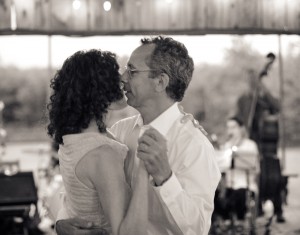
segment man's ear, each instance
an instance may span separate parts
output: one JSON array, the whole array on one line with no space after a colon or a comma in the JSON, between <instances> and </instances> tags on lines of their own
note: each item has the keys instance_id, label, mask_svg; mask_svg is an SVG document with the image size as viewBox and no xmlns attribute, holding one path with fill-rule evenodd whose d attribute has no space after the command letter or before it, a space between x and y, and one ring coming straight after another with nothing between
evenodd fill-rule
<instances>
[{"instance_id":1,"label":"man's ear","mask_svg":"<svg viewBox=\"0 0 300 235\"><path fill-rule=\"evenodd\" d=\"M157 92L161 92L166 90L166 88L169 84L169 79L170 79L168 75L165 73L161 73L160 76L159 74L155 80L155 89Z\"/></svg>"}]
</instances>

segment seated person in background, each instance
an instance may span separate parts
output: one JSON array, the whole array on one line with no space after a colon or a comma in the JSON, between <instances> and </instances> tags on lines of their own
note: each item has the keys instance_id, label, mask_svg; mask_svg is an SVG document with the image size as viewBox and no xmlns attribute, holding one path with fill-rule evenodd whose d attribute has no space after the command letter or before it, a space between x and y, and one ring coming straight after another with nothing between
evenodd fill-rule
<instances>
[{"instance_id":1,"label":"seated person in background","mask_svg":"<svg viewBox=\"0 0 300 235\"><path fill-rule=\"evenodd\" d=\"M247 209L246 204L246 189L249 188L253 193L257 193L258 189L257 184L257 177L259 166L258 167L259 159L259 154L257 146L255 142L247 137L244 124L238 117L232 117L227 120L226 126L227 128L227 137L226 141L222 147L223 159L220 168L225 176L224 178L226 187L225 198L226 203L218 203L217 198L216 199L216 213L220 212L223 217L228 218L228 212L232 211L236 213L238 220L244 220L245 214ZM218 162L221 164L221 161Z\"/></svg>"}]
</instances>

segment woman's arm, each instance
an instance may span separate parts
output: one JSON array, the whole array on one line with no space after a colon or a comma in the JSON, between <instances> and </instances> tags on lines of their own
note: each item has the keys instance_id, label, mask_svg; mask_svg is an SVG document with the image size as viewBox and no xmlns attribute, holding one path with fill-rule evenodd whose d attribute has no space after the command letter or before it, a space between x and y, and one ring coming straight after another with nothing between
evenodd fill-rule
<instances>
[{"instance_id":1,"label":"woman's arm","mask_svg":"<svg viewBox=\"0 0 300 235\"><path fill-rule=\"evenodd\" d=\"M136 183L133 189L132 197L128 206L126 215L120 227L119 232L120 235L137 234L142 235L147 234L148 214L148 182L149 177L148 173L145 168L144 163L141 161L139 165L137 178Z\"/></svg>"},{"instance_id":2,"label":"woman's arm","mask_svg":"<svg viewBox=\"0 0 300 235\"><path fill-rule=\"evenodd\" d=\"M148 175L142 163L140 164L138 174L137 181L130 199L130 190L125 178L123 163L117 155L118 153L108 146L103 146L87 154L90 156L85 157L83 164L87 166L78 168L80 169L85 169L88 178L95 187L98 193L102 207L107 218L110 223L114 235L142 234L146 234L148 215Z\"/></svg>"}]
</instances>

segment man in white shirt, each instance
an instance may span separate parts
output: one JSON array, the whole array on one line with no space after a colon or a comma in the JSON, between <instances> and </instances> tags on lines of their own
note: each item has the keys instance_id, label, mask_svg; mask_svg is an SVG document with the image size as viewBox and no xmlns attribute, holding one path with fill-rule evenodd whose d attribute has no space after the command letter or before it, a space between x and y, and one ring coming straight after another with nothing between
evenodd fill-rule
<instances>
[{"instance_id":1,"label":"man in white shirt","mask_svg":"<svg viewBox=\"0 0 300 235\"><path fill-rule=\"evenodd\" d=\"M227 120L227 131L228 139L223 148L233 151L231 162L234 162L234 165L231 164L227 170L228 177L228 181L227 186L233 189L248 188L254 192L258 192L257 183L257 176L259 172L259 153L258 148L255 142L246 136L246 129L242 121L237 117L232 117Z\"/></svg>"},{"instance_id":2,"label":"man in white shirt","mask_svg":"<svg viewBox=\"0 0 300 235\"><path fill-rule=\"evenodd\" d=\"M191 115L184 113L177 102L181 101L191 79L194 68L193 61L184 45L168 37L158 37L150 39L142 39L142 45L133 52L128 62L126 70L122 76L128 104L138 110L142 114L122 120L113 126L111 130L120 141L128 145L131 152L125 162L124 170L129 183L134 186L135 172L138 161L143 160L150 176L149 189L149 215L148 234L155 235L175 234L194 235L208 234L214 205L213 201L216 188L220 179L220 173L215 160L213 147L201 130L201 126L195 121ZM82 234L93 234L91 229L89 233L87 223L75 223L73 219L61 220L64 216L58 217L57 230L59 235L69 234L63 232L76 227L81 230ZM138 141L137 147L137 136L141 136Z\"/></svg>"},{"instance_id":3,"label":"man in white shirt","mask_svg":"<svg viewBox=\"0 0 300 235\"><path fill-rule=\"evenodd\" d=\"M221 215L226 218L229 218L229 213L233 211L237 214L237 220L243 221L249 205L246 204L247 201L246 196L249 191L258 195L258 182L257 182L259 171L259 153L258 148L255 142L247 137L245 125L240 118L235 116L228 119L226 123L227 135L227 140L222 148L223 154L219 154L219 158L217 162L221 170L226 175L223 179L226 183L226 188L220 188L218 194L217 192L215 213ZM221 189L226 191L226 201L229 203L224 203L220 202L225 199L219 196L223 193ZM223 205L227 205L226 209Z\"/></svg>"}]
</instances>

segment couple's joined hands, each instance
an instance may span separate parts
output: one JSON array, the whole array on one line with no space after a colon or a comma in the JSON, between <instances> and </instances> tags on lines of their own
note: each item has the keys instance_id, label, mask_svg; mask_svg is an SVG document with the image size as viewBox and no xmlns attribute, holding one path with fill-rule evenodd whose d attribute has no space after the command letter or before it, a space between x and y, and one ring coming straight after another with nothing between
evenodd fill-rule
<instances>
[{"instance_id":1,"label":"couple's joined hands","mask_svg":"<svg viewBox=\"0 0 300 235\"><path fill-rule=\"evenodd\" d=\"M151 175L156 185L160 186L164 182L171 176L172 172L168 161L167 150L167 141L157 130L153 128L148 128L138 140L137 157L143 160L146 169L149 175Z\"/></svg>"}]
</instances>

